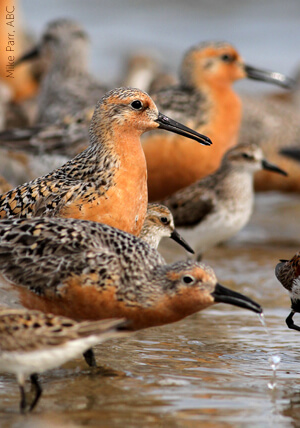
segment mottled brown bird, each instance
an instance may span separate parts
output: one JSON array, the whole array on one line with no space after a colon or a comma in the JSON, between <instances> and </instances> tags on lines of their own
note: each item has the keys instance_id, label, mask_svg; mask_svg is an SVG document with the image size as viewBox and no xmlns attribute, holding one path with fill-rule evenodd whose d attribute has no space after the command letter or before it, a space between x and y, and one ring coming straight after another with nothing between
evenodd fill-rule
<instances>
[{"instance_id":1,"label":"mottled brown bird","mask_svg":"<svg viewBox=\"0 0 300 428\"><path fill-rule=\"evenodd\" d=\"M125 318L131 321L130 328L134 330L176 322L219 301L247 308L258 313L262 311L259 305L248 298L218 284L215 274L211 268L191 260L167 264L157 250L142 240L130 234L100 223L70 219L33 218L4 220L0 222L0 271L6 279L19 286L21 304L28 308L71 317L77 320L95 320L109 318Z\"/></svg>"},{"instance_id":2,"label":"mottled brown bird","mask_svg":"<svg viewBox=\"0 0 300 428\"><path fill-rule=\"evenodd\" d=\"M200 143L210 145L210 139L159 113L154 103L149 95L137 89L127 88L117 88L107 93L97 104L90 126L90 146L84 151L58 169L44 176L16 188L0 196L0 218L48 216L55 216L90 220L105 223L136 235L140 233L145 218L147 207L147 176L145 156L140 141L141 134L147 131L159 128L165 129L193 139Z\"/></svg>"},{"instance_id":3,"label":"mottled brown bird","mask_svg":"<svg viewBox=\"0 0 300 428\"><path fill-rule=\"evenodd\" d=\"M80 355L92 346L99 344L111 338L122 337L129 334L126 330L123 320L113 320L77 322L69 318L45 314L41 312L22 309L0 309L0 371L16 375L21 394L20 409L23 414L27 410L31 411L37 405L42 393L42 388L38 380L38 374L57 367ZM25 392L25 380L29 376L35 392L33 400L29 404Z\"/></svg>"},{"instance_id":4,"label":"mottled brown bird","mask_svg":"<svg viewBox=\"0 0 300 428\"><path fill-rule=\"evenodd\" d=\"M289 293L291 301L291 311L289 315L286 319L286 323L289 328L295 330L300 331L300 327L294 323L293 318L294 314L300 312L300 252L298 252L289 260L280 260L280 263L277 264L275 270L275 274L277 278L283 286Z\"/></svg>"},{"instance_id":5,"label":"mottled brown bird","mask_svg":"<svg viewBox=\"0 0 300 428\"><path fill-rule=\"evenodd\" d=\"M168 237L172 239L184 248L189 252L194 253L193 249L189 245L181 236L175 228L173 216L170 210L165 206L160 204L152 203L148 205L146 217L139 237L142 239L154 248L157 249L160 242L163 237Z\"/></svg>"}]
</instances>

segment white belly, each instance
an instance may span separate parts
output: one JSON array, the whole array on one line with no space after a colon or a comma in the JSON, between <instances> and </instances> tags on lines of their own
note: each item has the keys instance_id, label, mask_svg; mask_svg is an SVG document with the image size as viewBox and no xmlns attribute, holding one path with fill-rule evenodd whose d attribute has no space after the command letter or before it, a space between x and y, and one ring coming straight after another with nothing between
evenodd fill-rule
<instances>
[{"instance_id":1,"label":"white belly","mask_svg":"<svg viewBox=\"0 0 300 428\"><path fill-rule=\"evenodd\" d=\"M230 212L226 210L219 211L209 216L202 222L193 228L190 229L186 228L179 228L179 233L183 236L196 252L201 254L214 246L231 238L243 228L248 222L252 212L252 205L242 211Z\"/></svg>"}]
</instances>

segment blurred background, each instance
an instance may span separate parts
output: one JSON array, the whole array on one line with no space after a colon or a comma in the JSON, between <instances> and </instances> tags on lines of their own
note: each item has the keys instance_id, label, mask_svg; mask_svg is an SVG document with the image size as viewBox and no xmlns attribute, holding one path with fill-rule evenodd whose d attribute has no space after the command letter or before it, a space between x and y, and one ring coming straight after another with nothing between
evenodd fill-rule
<instances>
[{"instance_id":1,"label":"blurred background","mask_svg":"<svg viewBox=\"0 0 300 428\"><path fill-rule=\"evenodd\" d=\"M90 0L83 2L79 0L65 0L57 2L38 2L34 0L23 0L20 4L22 9L25 27L36 36L40 35L48 21L58 17L68 17L79 21L89 34L92 43L91 58L91 67L95 74L105 82L119 81L122 76L122 68L127 55L142 49L147 49L150 53L154 51L171 70L177 70L183 53L191 46L205 40L224 40L234 44L247 62L254 65L293 74L300 61L300 0L253 0L249 1L231 0L112 0ZM264 85L245 81L237 83L241 87L257 90Z\"/></svg>"},{"instance_id":2,"label":"blurred background","mask_svg":"<svg viewBox=\"0 0 300 428\"><path fill-rule=\"evenodd\" d=\"M274 276L274 267L280 258L290 258L299 250L300 216L299 194L289 195L274 192L260 195L256 198L255 212L249 224L239 235L224 246L213 249L205 257L205 262L214 268L221 283L249 295L263 305L271 337L267 335L255 315L242 310L221 305L190 317L177 324L143 331L130 340L97 347L98 365L106 364L106 369L92 374L80 359L41 377L45 387L44 399L36 412L24 419L10 409L17 409L18 391L13 376L3 375L0 379L0 425L18 427L86 426L139 427L255 427L300 427L300 398L298 333L287 329L285 319L289 313L290 302L287 294ZM300 64L300 0L105 0L72 0L50 1L22 0L18 4L23 26L34 38L38 38L50 20L64 17L71 18L82 24L91 37L91 70L100 81L116 87L122 80L128 56L141 51L154 55L172 72L177 72L183 53L193 45L205 40L225 40L235 45L248 64L277 71L293 76ZM284 91L263 83L244 79L234 85L238 90L255 92ZM182 250L169 244L160 250L168 261L186 257ZM281 361L275 382L268 360L273 355L280 355ZM11 291L1 286L1 299L11 298Z\"/></svg>"}]
</instances>

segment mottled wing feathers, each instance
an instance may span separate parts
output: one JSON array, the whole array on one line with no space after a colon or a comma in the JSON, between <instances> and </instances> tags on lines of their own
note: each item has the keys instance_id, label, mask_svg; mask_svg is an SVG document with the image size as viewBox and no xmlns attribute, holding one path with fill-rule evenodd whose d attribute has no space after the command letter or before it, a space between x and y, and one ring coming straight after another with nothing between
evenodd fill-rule
<instances>
[{"instance_id":1,"label":"mottled wing feathers","mask_svg":"<svg viewBox=\"0 0 300 428\"><path fill-rule=\"evenodd\" d=\"M191 122L195 128L205 123L206 118L204 117L206 99L203 94L193 89L183 88L179 86L174 86L164 89L163 89L156 93L151 95L159 110L170 116L173 119L183 123Z\"/></svg>"},{"instance_id":2,"label":"mottled wing feathers","mask_svg":"<svg viewBox=\"0 0 300 428\"><path fill-rule=\"evenodd\" d=\"M0 218L5 218L18 217L22 218L29 217L58 215L61 207L63 207L66 203L72 199L72 195L76 195L76 191L80 188L80 183L74 181L59 179L49 175L43 178L39 178L9 191L0 197Z\"/></svg>"},{"instance_id":3,"label":"mottled wing feathers","mask_svg":"<svg viewBox=\"0 0 300 428\"><path fill-rule=\"evenodd\" d=\"M216 206L216 199L214 191L201 186L199 182L178 192L162 201L162 204L168 206L172 213L176 227L192 227L203 221L205 217L213 212Z\"/></svg>"},{"instance_id":4,"label":"mottled wing feathers","mask_svg":"<svg viewBox=\"0 0 300 428\"><path fill-rule=\"evenodd\" d=\"M68 318L47 314L37 311L32 311L8 309L0 310L0 352L10 352L17 351L19 352L49 348L61 345L71 340L74 340L92 335L99 335L107 333L111 335L114 330L123 325L123 319L112 319L90 322L83 322L79 323Z\"/></svg>"},{"instance_id":5,"label":"mottled wing feathers","mask_svg":"<svg viewBox=\"0 0 300 428\"><path fill-rule=\"evenodd\" d=\"M93 222L68 219L33 218L29 219L4 220L0 222L0 271L12 282L29 287L38 294L50 295L54 292L58 293L61 286L71 278L79 278L82 286L105 287L109 281L112 286L116 277L119 281L126 273L126 269L132 264L136 265L135 271L137 275L142 275L144 267L144 258L148 261L150 267L165 263L158 252L142 241L134 236L108 226Z\"/></svg>"},{"instance_id":6,"label":"mottled wing feathers","mask_svg":"<svg viewBox=\"0 0 300 428\"><path fill-rule=\"evenodd\" d=\"M13 129L0 132L1 147L17 151L23 151L27 154L39 156L46 153L53 155L57 154L67 156L71 158L87 147L89 144L89 138L88 134L89 124L91 118L89 113L87 118L85 114L81 113L74 117L66 119L58 124L32 127L24 129Z\"/></svg>"}]
</instances>

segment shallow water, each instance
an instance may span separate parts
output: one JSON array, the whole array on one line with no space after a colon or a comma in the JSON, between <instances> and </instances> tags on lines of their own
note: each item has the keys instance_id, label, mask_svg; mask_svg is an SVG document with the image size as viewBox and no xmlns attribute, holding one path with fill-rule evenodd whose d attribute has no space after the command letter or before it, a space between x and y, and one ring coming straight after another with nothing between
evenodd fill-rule
<instances>
[{"instance_id":1,"label":"shallow water","mask_svg":"<svg viewBox=\"0 0 300 428\"><path fill-rule=\"evenodd\" d=\"M256 210L249 226L228 244L210 251L204 261L214 267L220 282L250 296L262 304L265 309L265 320L271 336L270 341L257 315L245 310L220 304L172 325L141 331L129 339L109 342L96 348L97 360L102 369L89 370L82 359L75 360L60 368L41 376L44 394L34 414L23 417L18 414L19 391L14 378L9 375L0 375L0 426L31 427L131 426L218 427L259 427L263 426L284 427L300 426L300 384L299 347L297 343L297 332L287 329L285 319L289 312L289 298L274 276L274 268L279 258L290 258L300 247L296 240L300 227L297 221L300 208L298 196L285 196L271 193L258 196L256 203ZM179 247L166 241L162 251L168 260L186 257ZM270 390L267 385L272 381L272 371L268 359L274 355L281 356L281 361L276 376L276 389ZM2 291L7 302L13 305L14 296L9 292L8 287L3 285ZM275 223L278 234L271 233ZM284 206L285 218L281 215ZM265 213L273 213L272 218ZM285 225L286 217L290 221Z\"/></svg>"},{"instance_id":2,"label":"shallow water","mask_svg":"<svg viewBox=\"0 0 300 428\"><path fill-rule=\"evenodd\" d=\"M289 298L274 276L274 268L279 258L290 258L299 248L300 224L298 220L300 215L299 196L285 196L271 193L258 196L254 215L249 225L232 241L207 253L204 261L214 268L221 283L248 295L262 304L265 309L265 319L272 338L270 341L256 314L226 305L219 305L172 325L141 331L128 340L110 342L96 348L98 364L103 368L90 371L82 359L75 360L64 366L40 377L45 393L33 414L24 416L18 414L19 391L14 377L0 374L0 423L1 427L123 427L251 427L300 427L300 375L298 333L287 328L285 322L290 306ZM181 2L122 0L80 2L67 0L59 2L40 2L24 0L22 4L23 14L29 26L38 34L48 20L58 16L69 16L81 21L88 28L93 44L92 70L108 82L119 79L125 54L137 47L155 47L175 70L183 51L192 44L205 39L225 39L234 43L250 63L289 73L298 64L300 33L299 27L300 5L299 0L282 0L241 2L234 0L224 2L185 0L183 9ZM182 249L174 244L166 242L161 251L169 262L186 257ZM273 390L267 388L273 373L268 361L271 355L280 355L281 361L277 374L277 387ZM0 294L1 301L13 306L15 297L8 286L3 284ZM257 88L257 82L246 88Z\"/></svg>"}]
</instances>

